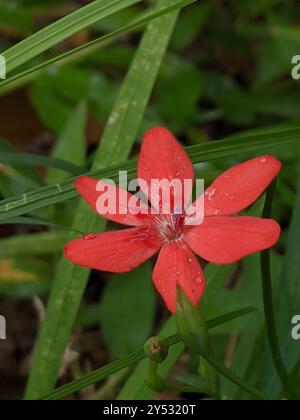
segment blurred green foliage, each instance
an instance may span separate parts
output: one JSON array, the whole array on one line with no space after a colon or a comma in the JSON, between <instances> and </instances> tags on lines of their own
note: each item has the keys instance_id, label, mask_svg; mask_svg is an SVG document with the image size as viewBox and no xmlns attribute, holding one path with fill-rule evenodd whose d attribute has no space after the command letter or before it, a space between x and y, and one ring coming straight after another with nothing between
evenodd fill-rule
<instances>
[{"instance_id":1,"label":"blurred green foliage","mask_svg":"<svg viewBox=\"0 0 300 420\"><path fill-rule=\"evenodd\" d=\"M140 130L137 143L147 128L160 123L168 127L187 145L204 143L241 132L250 133L300 125L300 82L291 79L292 56L300 54L300 3L295 0L203 0L183 10L177 25ZM116 99L121 82L132 60L141 32L136 31L101 49L93 52L63 66L52 66L41 72L23 87L40 123L56 140L52 152L53 157L62 158L77 164L90 164L95 144L85 145L85 129L88 124L86 116L92 117L97 123L97 136L101 132ZM209 277L216 282L215 290L208 288L206 308L210 318L245 306L255 306L259 312L253 318L239 319L215 331L215 337L220 346L217 353L226 354L230 335L236 333L236 345L230 359L236 372L279 397L281 393L266 343L260 289L258 255L248 258L236 267L228 267L221 274L209 266ZM281 338L288 365L291 369L299 359L299 352L288 336L290 316L300 310L299 289L299 224L300 216L298 175L300 146L296 145L276 149L275 154L285 162L280 176L273 214L283 227L283 234L279 245L272 256L272 264ZM86 307L93 309L84 324L100 325L106 345L112 355L124 355L139 348L147 337L161 325L161 319L155 320L155 302L148 265L132 273L109 279L96 302ZM47 293L53 272L52 265L57 262L57 254L65 237L50 230L45 255L33 246L31 255L22 251L22 243L30 245L31 232L15 237L4 257L0 257L0 293L16 297ZM0 0L0 51L61 16L77 8L81 2L66 0L47 1L29 0ZM64 177L60 171L51 168L46 177L35 171L18 165L0 172L0 191L3 198L23 193L46 182L53 184L63 181ZM34 60L36 64L43 60L119 27L135 18L144 9L137 5L102 21ZM37 211L34 215L67 226L72 225L74 201ZM204 177L208 184L220 172L239 160L226 158L215 162L204 163L196 167L197 176ZM248 398L237 387L225 380L222 384L223 394L226 398ZM0 151L14 151L5 138L0 144ZM141 386L140 395L149 398L146 390ZM236 287L223 289L226 282ZM288 233L293 213L293 220L289 240ZM260 369L250 369L261 363ZM8 239L3 239L3 250ZM134 396L140 392L134 388ZM185 376L185 381L194 377Z\"/></svg>"}]
</instances>

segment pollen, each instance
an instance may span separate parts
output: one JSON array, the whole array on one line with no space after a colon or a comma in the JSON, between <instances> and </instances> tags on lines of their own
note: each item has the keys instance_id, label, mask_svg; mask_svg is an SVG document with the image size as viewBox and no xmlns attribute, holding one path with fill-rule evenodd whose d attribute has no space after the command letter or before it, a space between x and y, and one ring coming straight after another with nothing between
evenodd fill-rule
<instances>
[{"instance_id":1,"label":"pollen","mask_svg":"<svg viewBox=\"0 0 300 420\"><path fill-rule=\"evenodd\" d=\"M185 213L180 214L174 213L171 215L163 215L156 218L156 226L158 231L164 242L179 241L183 239L184 230L185 226L185 221L186 217Z\"/></svg>"}]
</instances>

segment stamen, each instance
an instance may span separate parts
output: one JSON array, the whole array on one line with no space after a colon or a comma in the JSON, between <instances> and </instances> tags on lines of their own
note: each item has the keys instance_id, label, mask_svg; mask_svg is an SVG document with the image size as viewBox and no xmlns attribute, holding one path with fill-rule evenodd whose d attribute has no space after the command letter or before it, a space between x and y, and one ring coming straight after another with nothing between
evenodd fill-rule
<instances>
[{"instance_id":1,"label":"stamen","mask_svg":"<svg viewBox=\"0 0 300 420\"><path fill-rule=\"evenodd\" d=\"M154 218L156 226L164 242L177 241L181 240L183 236L184 227L185 223L185 211L182 212L176 211L170 215L161 215Z\"/></svg>"}]
</instances>

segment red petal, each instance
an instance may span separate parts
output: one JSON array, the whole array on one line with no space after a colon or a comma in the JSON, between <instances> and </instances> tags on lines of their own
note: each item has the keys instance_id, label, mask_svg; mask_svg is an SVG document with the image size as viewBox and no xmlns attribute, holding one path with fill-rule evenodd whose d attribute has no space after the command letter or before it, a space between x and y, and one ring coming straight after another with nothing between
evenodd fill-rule
<instances>
[{"instance_id":1,"label":"red petal","mask_svg":"<svg viewBox=\"0 0 300 420\"><path fill-rule=\"evenodd\" d=\"M146 185L141 184L142 189L155 208L160 210L171 202L171 211L177 207L189 204L192 192L192 184L194 176L193 166L190 160L184 150L179 143L167 129L162 127L157 127L148 131L144 137L138 163L138 177L146 183ZM167 181L177 180L174 182L180 184L179 188L175 188L175 194L172 188L171 193L165 188L162 189L166 197L170 197L170 200L163 199L164 195L160 194L159 197L154 198L154 190L152 198L151 193L151 180L169 180ZM185 184L191 184L184 189L184 180L187 180ZM187 192L183 195L181 190Z\"/></svg>"},{"instance_id":2,"label":"red petal","mask_svg":"<svg viewBox=\"0 0 300 420\"><path fill-rule=\"evenodd\" d=\"M205 215L231 215L243 210L256 201L280 171L281 167L281 163L273 156L260 156L233 167L221 174L205 192L205 199L204 203ZM194 206L198 204L195 202Z\"/></svg>"},{"instance_id":3,"label":"red petal","mask_svg":"<svg viewBox=\"0 0 300 420\"><path fill-rule=\"evenodd\" d=\"M172 313L176 313L176 301L177 285L179 285L183 290L192 303L192 304L196 306L204 291L206 284L204 274L197 260L192 252L186 244L180 244L173 242L165 244L160 252L153 274L153 281L158 291L164 300L167 306Z\"/></svg>"},{"instance_id":4,"label":"red petal","mask_svg":"<svg viewBox=\"0 0 300 420\"><path fill-rule=\"evenodd\" d=\"M152 220L149 207L140 201L138 202L138 206L130 204L138 200L131 194L105 181L87 177L79 177L74 184L80 194L88 203L93 210L104 218L121 224L133 226L139 226L144 225ZM110 208L108 208L106 197L109 197ZM102 196L105 206L99 204Z\"/></svg>"},{"instance_id":5,"label":"red petal","mask_svg":"<svg viewBox=\"0 0 300 420\"><path fill-rule=\"evenodd\" d=\"M160 241L155 231L144 227L134 228L116 231L110 231L97 235L89 234L82 238L75 239L68 244L65 249L65 255L68 260L78 265L98 270L113 272L127 272L132 270L144 262L157 253L161 245Z\"/></svg>"},{"instance_id":6,"label":"red petal","mask_svg":"<svg viewBox=\"0 0 300 420\"><path fill-rule=\"evenodd\" d=\"M251 217L230 217L222 216L220 217L206 217L202 225L190 227L185 234L185 240L194 252L206 260L216 264L226 264L235 262L248 255L271 247L276 243L280 235L280 227L274 220Z\"/></svg>"}]
</instances>

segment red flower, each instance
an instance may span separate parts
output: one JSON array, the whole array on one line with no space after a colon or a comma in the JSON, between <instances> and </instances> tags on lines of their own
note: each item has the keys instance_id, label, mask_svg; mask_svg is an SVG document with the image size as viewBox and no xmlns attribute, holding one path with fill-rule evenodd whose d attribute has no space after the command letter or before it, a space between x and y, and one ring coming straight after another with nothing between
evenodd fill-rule
<instances>
[{"instance_id":1,"label":"red flower","mask_svg":"<svg viewBox=\"0 0 300 420\"><path fill-rule=\"evenodd\" d=\"M240 217L233 216L254 202L264 191L281 169L281 163L272 156L260 156L233 167L221 174L204 193L205 216L203 223L198 225L188 225L189 208L180 214L174 211L170 215L161 214L102 214L108 220L135 227L118 231L110 231L96 235L90 234L69 243L65 249L65 255L71 262L94 269L112 272L129 272L159 252L153 275L154 284L171 312L176 313L176 290L179 285L195 306L205 290L205 276L195 254L210 262L217 264L227 264L235 262L248 255L272 247L277 241L280 234L280 226L273 220L246 216ZM144 137L138 164L138 178L146 181L150 191L152 179L168 179L193 180L194 174L192 163L181 146L167 129L158 127L149 131ZM95 211L97 201L102 193L95 189L99 181L88 177L81 177L74 183L77 190ZM132 198L130 193L121 191L127 202ZM136 208L146 206L138 201ZM121 192L116 186L114 192ZM185 197L185 205L190 197ZM145 191L145 185L140 187Z\"/></svg>"}]
</instances>

